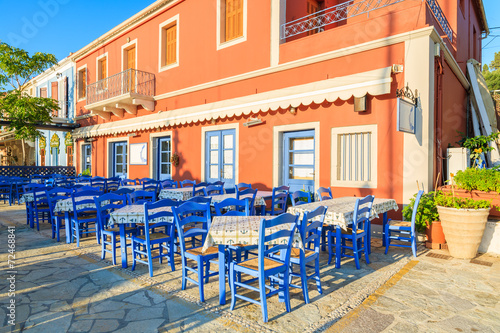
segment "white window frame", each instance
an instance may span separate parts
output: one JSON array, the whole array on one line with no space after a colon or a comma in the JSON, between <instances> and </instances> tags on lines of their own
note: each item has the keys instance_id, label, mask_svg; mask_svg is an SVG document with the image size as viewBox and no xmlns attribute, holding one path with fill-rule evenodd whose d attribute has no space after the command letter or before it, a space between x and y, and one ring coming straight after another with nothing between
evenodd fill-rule
<instances>
[{"instance_id":1,"label":"white window frame","mask_svg":"<svg viewBox=\"0 0 500 333\"><path fill-rule=\"evenodd\" d=\"M135 68L137 71L138 53L138 44L137 39L134 39L129 42L122 45L121 48L121 67L122 71L125 71L126 70L125 65L126 65L125 58L125 51L129 49L133 45L135 45Z\"/></svg>"},{"instance_id":2,"label":"white window frame","mask_svg":"<svg viewBox=\"0 0 500 333\"><path fill-rule=\"evenodd\" d=\"M96 58L96 81L98 81L105 78L98 78L102 75L101 71L100 60L104 58L106 58L106 74L108 78L109 76L109 61L108 52L105 53L101 55Z\"/></svg>"},{"instance_id":3,"label":"white window frame","mask_svg":"<svg viewBox=\"0 0 500 333\"><path fill-rule=\"evenodd\" d=\"M243 36L233 39L229 41L222 41L222 35L225 34L225 22L226 21L222 22L222 18L226 16L222 12L223 5L225 5L225 0L217 0L217 4L216 8L217 12L216 16L217 18L217 25L216 38L217 50L219 50L244 42L247 40L247 16L248 11L247 10L247 6L248 0L243 0ZM224 22L224 32L222 28Z\"/></svg>"},{"instance_id":4,"label":"white window frame","mask_svg":"<svg viewBox=\"0 0 500 333\"><path fill-rule=\"evenodd\" d=\"M91 172L92 173L93 160L93 156L92 151L93 151L92 146L92 142L85 142L85 140L81 140L78 142L79 156L80 160L79 167L79 173L82 173L84 171L83 168L82 157L83 159L83 150L82 146L86 144L90 144L91 148ZM76 154L77 153L73 152L74 158L73 156L74 162L75 163L76 161Z\"/></svg>"},{"instance_id":5,"label":"white window frame","mask_svg":"<svg viewBox=\"0 0 500 333\"><path fill-rule=\"evenodd\" d=\"M130 167L129 158L130 160L129 149L130 145L128 136L124 137L108 138L106 140L107 153L106 154L106 160L105 162L108 167L106 170L106 176L107 178L111 177L113 170L114 165L109 161L113 161L113 157L112 155L113 151L112 147L113 143L118 142L127 142L127 177L131 176L130 175Z\"/></svg>"},{"instance_id":6,"label":"white window frame","mask_svg":"<svg viewBox=\"0 0 500 333\"><path fill-rule=\"evenodd\" d=\"M159 73L179 66L179 35L180 27L179 14L178 14L163 22L159 26L159 44L158 63ZM171 64L162 66L162 61L166 52L163 37L164 29L165 29L172 25L173 22L175 22L176 28L176 62ZM166 38L165 41L166 44Z\"/></svg>"},{"instance_id":7,"label":"white window frame","mask_svg":"<svg viewBox=\"0 0 500 333\"><path fill-rule=\"evenodd\" d=\"M284 177L282 173L283 169L283 134L286 132L293 132L307 130L314 130L315 134L314 147L315 152L314 181L315 190L320 187L320 158L321 154L320 147L320 122L309 122L307 123L301 123L284 125L274 126L273 131L273 187L284 185L283 182Z\"/></svg>"},{"instance_id":8,"label":"white window frame","mask_svg":"<svg viewBox=\"0 0 500 333\"><path fill-rule=\"evenodd\" d=\"M156 179L158 161L157 160L157 154L158 148L154 149L155 143L159 138L168 137L170 137L171 143L173 142L173 138L172 131L162 131L164 132L152 133L150 134L149 153L149 161L153 161L150 163L149 170L149 178ZM171 180L172 178L173 172L173 168L174 166L172 164L171 171ZM173 148L171 152L173 155Z\"/></svg>"},{"instance_id":9,"label":"white window frame","mask_svg":"<svg viewBox=\"0 0 500 333\"><path fill-rule=\"evenodd\" d=\"M206 132L213 131L218 131L230 129L235 129L235 143L234 150L235 158L234 162L235 166L235 175L234 173L235 184L239 184L239 123L234 123L232 124L216 125L210 126L206 126L202 127L201 146L201 176L200 178L202 182L206 181L205 169L206 155L205 157L206 149Z\"/></svg>"},{"instance_id":10,"label":"white window frame","mask_svg":"<svg viewBox=\"0 0 500 333\"><path fill-rule=\"evenodd\" d=\"M76 80L77 80L76 84L77 90L76 88L77 98L78 102L86 100L87 96L87 92L85 93L85 97L81 98L80 97L79 95L80 87L79 73L84 69L85 69L86 76L85 74L86 86L87 88L88 84L88 73L87 64L84 65L76 69Z\"/></svg>"},{"instance_id":11,"label":"white window frame","mask_svg":"<svg viewBox=\"0 0 500 333\"><path fill-rule=\"evenodd\" d=\"M368 188L377 188L377 178L378 174L377 172L378 150L378 135L376 123L371 125L350 126L342 127L336 127L331 129L331 186L334 187ZM337 167L340 162L337 155L338 135L341 134L350 134L359 133L362 132L371 132L371 139L370 165L371 181L349 181L337 180Z\"/></svg>"}]
</instances>

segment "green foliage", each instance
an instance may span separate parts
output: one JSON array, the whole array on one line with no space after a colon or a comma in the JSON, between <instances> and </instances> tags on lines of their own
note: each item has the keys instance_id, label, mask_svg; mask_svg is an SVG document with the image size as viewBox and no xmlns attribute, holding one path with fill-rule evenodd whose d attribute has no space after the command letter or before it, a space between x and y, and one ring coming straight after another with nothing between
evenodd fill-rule
<instances>
[{"instance_id":1,"label":"green foliage","mask_svg":"<svg viewBox=\"0 0 500 333\"><path fill-rule=\"evenodd\" d=\"M83 176L91 176L91 172L89 168L85 169L81 174Z\"/></svg>"},{"instance_id":2,"label":"green foliage","mask_svg":"<svg viewBox=\"0 0 500 333\"><path fill-rule=\"evenodd\" d=\"M463 147L468 148L470 152L470 157L473 162L473 165L479 165L482 163L482 159L481 154L488 152L494 149L493 147L489 146L489 143L496 140L500 134L500 132L491 133L491 134L487 136L481 135L473 137L467 138L462 132L458 132L462 137L458 143Z\"/></svg>"},{"instance_id":3,"label":"green foliage","mask_svg":"<svg viewBox=\"0 0 500 333\"><path fill-rule=\"evenodd\" d=\"M500 52L496 52L494 58L494 59L490 64L489 66L484 65L483 68L483 72L482 72L487 84L488 88L490 91L495 90L500 90Z\"/></svg>"},{"instance_id":4,"label":"green foliage","mask_svg":"<svg viewBox=\"0 0 500 333\"><path fill-rule=\"evenodd\" d=\"M474 209L491 208L491 201L487 200L474 200L470 198L462 198L454 197L453 194L446 194L439 192L435 198L435 202L437 206L439 206L460 209Z\"/></svg>"},{"instance_id":5,"label":"green foliage","mask_svg":"<svg viewBox=\"0 0 500 333\"><path fill-rule=\"evenodd\" d=\"M492 191L500 192L500 171L492 169L485 169L470 168L458 171L454 177L453 181L458 188L470 191L474 190L485 191L485 192Z\"/></svg>"},{"instance_id":6,"label":"green foliage","mask_svg":"<svg viewBox=\"0 0 500 333\"><path fill-rule=\"evenodd\" d=\"M41 135L36 126L40 123L44 123L51 122L51 114L53 110L59 110L58 102L50 98L32 97L25 92L29 80L53 65L58 64L54 55L45 53L38 52L31 56L24 50L13 47L5 43L0 43L0 94L4 96L0 100L0 119L11 122L7 130L14 130L17 139L28 139L33 140ZM6 92L3 87L8 84L12 86L12 90Z\"/></svg>"},{"instance_id":7,"label":"green foliage","mask_svg":"<svg viewBox=\"0 0 500 333\"><path fill-rule=\"evenodd\" d=\"M430 193L423 194L420 200L417 210L415 221L415 226L417 231L422 233L425 232L426 227L430 225L434 221L439 220L439 213L438 215L435 199L436 192L428 192ZM410 199L410 204L404 207L402 212L405 221L410 221L413 213L413 208L417 194L415 194L413 198Z\"/></svg>"}]
</instances>

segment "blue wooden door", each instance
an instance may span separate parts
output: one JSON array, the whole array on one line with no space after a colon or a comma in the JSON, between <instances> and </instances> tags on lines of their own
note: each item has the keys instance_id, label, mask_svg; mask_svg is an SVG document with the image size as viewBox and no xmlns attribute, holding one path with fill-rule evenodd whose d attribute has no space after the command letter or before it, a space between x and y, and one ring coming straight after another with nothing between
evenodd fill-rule
<instances>
[{"instance_id":1,"label":"blue wooden door","mask_svg":"<svg viewBox=\"0 0 500 333\"><path fill-rule=\"evenodd\" d=\"M235 132L234 128L229 130L215 131L206 132L205 178L207 182L224 181L224 188L234 188L235 184Z\"/></svg>"},{"instance_id":2,"label":"blue wooden door","mask_svg":"<svg viewBox=\"0 0 500 333\"><path fill-rule=\"evenodd\" d=\"M158 152L157 159L158 163L157 168L157 179L160 180L171 179L171 141L170 137L158 138Z\"/></svg>"},{"instance_id":3,"label":"blue wooden door","mask_svg":"<svg viewBox=\"0 0 500 333\"><path fill-rule=\"evenodd\" d=\"M284 142L283 143L283 174L284 184L290 187L290 193L299 190L305 190L309 192L314 192L315 160L315 137L314 130L308 130L306 131L288 132L283 135Z\"/></svg>"},{"instance_id":4,"label":"blue wooden door","mask_svg":"<svg viewBox=\"0 0 500 333\"><path fill-rule=\"evenodd\" d=\"M55 147L52 147L51 150L52 159L51 164L53 166L58 166L59 164L59 155L58 151L59 149Z\"/></svg>"},{"instance_id":5,"label":"blue wooden door","mask_svg":"<svg viewBox=\"0 0 500 333\"><path fill-rule=\"evenodd\" d=\"M114 142L113 145L113 177L127 178L127 142Z\"/></svg>"},{"instance_id":6,"label":"blue wooden door","mask_svg":"<svg viewBox=\"0 0 500 333\"><path fill-rule=\"evenodd\" d=\"M90 172L91 168L91 145L89 144L86 144L82 145L82 172L88 169Z\"/></svg>"}]
</instances>

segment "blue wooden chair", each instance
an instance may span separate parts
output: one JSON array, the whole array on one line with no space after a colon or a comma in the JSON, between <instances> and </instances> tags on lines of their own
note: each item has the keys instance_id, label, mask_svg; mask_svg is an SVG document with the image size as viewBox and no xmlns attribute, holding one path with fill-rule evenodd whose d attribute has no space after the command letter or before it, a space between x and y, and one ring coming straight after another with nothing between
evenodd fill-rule
<instances>
[{"instance_id":1,"label":"blue wooden chair","mask_svg":"<svg viewBox=\"0 0 500 333\"><path fill-rule=\"evenodd\" d=\"M222 186L223 187L225 183L226 182L220 181L214 181L216 182L211 182L207 183L207 186L210 185Z\"/></svg>"},{"instance_id":2,"label":"blue wooden chair","mask_svg":"<svg viewBox=\"0 0 500 333\"><path fill-rule=\"evenodd\" d=\"M268 321L267 304L267 298L280 292L284 293L284 300L287 312L291 311L289 291L289 268L292 239L297 224L298 216L287 213L281 214L283 215L268 219L261 218L259 233L258 256L238 263L234 262L230 262L229 282L232 290L231 307L232 311L236 303L236 298L245 300L261 306L264 323ZM252 299L245 295L238 294L238 288L246 288L260 293L260 301ZM238 273L249 275L253 278L245 281L240 281L236 278ZM279 227L284 226L285 228L277 230L266 236L266 229ZM282 260L275 259L269 255L276 255L279 251ZM278 240L282 238L286 239L285 243ZM253 283L258 280L258 288ZM266 284L267 279L271 281L270 285ZM275 287L277 282L279 287Z\"/></svg>"},{"instance_id":3,"label":"blue wooden chair","mask_svg":"<svg viewBox=\"0 0 500 333\"><path fill-rule=\"evenodd\" d=\"M86 191L96 191L101 193L102 194L105 192L98 186L94 186L96 187L90 186L85 185L83 186L78 187L74 190L77 192Z\"/></svg>"},{"instance_id":4,"label":"blue wooden chair","mask_svg":"<svg viewBox=\"0 0 500 333\"><path fill-rule=\"evenodd\" d=\"M300 221L298 227L305 249L304 251L298 248L291 248L290 262L291 268L290 275L293 277L299 277L301 280L301 285L289 284L293 287L302 289L305 303L309 304L308 284L308 280L312 279L316 280L316 284L319 294L322 294L319 266L320 248L320 243L324 219L327 209L325 206L321 206L310 212L306 212L303 217L302 221ZM294 265L298 265L300 268L300 272L296 274L293 270ZM314 273L307 275L306 267L314 269ZM307 265L312 263L315 265Z\"/></svg>"},{"instance_id":5,"label":"blue wooden chair","mask_svg":"<svg viewBox=\"0 0 500 333\"><path fill-rule=\"evenodd\" d=\"M56 238L59 243L60 239L60 231L63 226L63 221L65 221L65 214L62 212L55 212L54 210L58 201L70 198L73 191L69 189L61 188L56 188L52 189L46 189L46 195L49 207L49 211L51 224L52 234L52 239Z\"/></svg>"},{"instance_id":6,"label":"blue wooden chair","mask_svg":"<svg viewBox=\"0 0 500 333\"><path fill-rule=\"evenodd\" d=\"M27 223L31 227L33 226L34 222L34 206L33 202L30 202L26 201L25 203L26 207ZM43 188L46 186L42 184L40 184L31 183L22 186L23 190L23 194L33 193L34 188Z\"/></svg>"},{"instance_id":7,"label":"blue wooden chair","mask_svg":"<svg viewBox=\"0 0 500 333\"><path fill-rule=\"evenodd\" d=\"M247 188L246 189L240 190L238 189L236 193L236 199L240 200L244 197L250 199L249 203L250 215L255 215L255 201L256 195L258 191L257 189Z\"/></svg>"},{"instance_id":8,"label":"blue wooden chair","mask_svg":"<svg viewBox=\"0 0 500 333\"><path fill-rule=\"evenodd\" d=\"M159 188L159 182L155 180L144 180L142 183L143 187L143 191L148 191L153 192L155 193L154 200L155 202Z\"/></svg>"},{"instance_id":9,"label":"blue wooden chair","mask_svg":"<svg viewBox=\"0 0 500 333\"><path fill-rule=\"evenodd\" d=\"M33 220L37 227L37 230L39 230L39 224L40 220L48 222L50 221L50 213L48 201L46 194L46 190L53 187L40 187L33 190L34 199L33 204L33 214L34 218Z\"/></svg>"},{"instance_id":10,"label":"blue wooden chair","mask_svg":"<svg viewBox=\"0 0 500 333\"><path fill-rule=\"evenodd\" d=\"M150 191L139 190L128 194L127 193L129 204L134 205L142 205L147 202L154 202L156 197L156 196L155 192Z\"/></svg>"},{"instance_id":11,"label":"blue wooden chair","mask_svg":"<svg viewBox=\"0 0 500 333\"><path fill-rule=\"evenodd\" d=\"M318 197L320 201L331 199L333 198L331 188L319 187L317 190Z\"/></svg>"},{"instance_id":12,"label":"blue wooden chair","mask_svg":"<svg viewBox=\"0 0 500 333\"><path fill-rule=\"evenodd\" d=\"M111 177L106 180L106 192L112 192L118 190L119 187L121 183L121 178L119 177Z\"/></svg>"},{"instance_id":13,"label":"blue wooden chair","mask_svg":"<svg viewBox=\"0 0 500 333\"><path fill-rule=\"evenodd\" d=\"M175 207L179 205L179 202L169 199L165 199L152 203L148 202L144 203L144 231L142 235L132 235L132 245L133 261L132 270L135 270L137 261L148 265L149 273L150 277L153 277L153 259L158 259L161 265L162 259L166 257L170 264L171 270L175 272L175 266L174 257L175 251L174 247L175 235L175 231L172 211L167 209L153 213L152 210L160 208ZM156 232L157 228L164 228L165 232ZM152 252L158 250L158 255L153 255ZM145 255L145 259L141 258Z\"/></svg>"},{"instance_id":14,"label":"blue wooden chair","mask_svg":"<svg viewBox=\"0 0 500 333\"><path fill-rule=\"evenodd\" d=\"M134 192L134 190L130 188L123 187L121 188L116 190L111 193L119 195L128 194Z\"/></svg>"},{"instance_id":15,"label":"blue wooden chair","mask_svg":"<svg viewBox=\"0 0 500 333\"><path fill-rule=\"evenodd\" d=\"M80 244L80 238L84 235L94 233L96 234L97 242L100 243L100 235L99 230L97 227L97 211L95 205L94 197L102 196L102 192L96 191L82 191L78 192L73 192L71 196L73 207L73 215L71 218L71 243L76 238L78 248Z\"/></svg>"},{"instance_id":16,"label":"blue wooden chair","mask_svg":"<svg viewBox=\"0 0 500 333\"><path fill-rule=\"evenodd\" d=\"M294 206L309 203L311 202L311 197L309 192L301 191L300 190L289 194L290 199L293 207Z\"/></svg>"},{"instance_id":17,"label":"blue wooden chair","mask_svg":"<svg viewBox=\"0 0 500 333\"><path fill-rule=\"evenodd\" d=\"M129 179L121 179L120 183L122 187L123 186L132 185L137 185L137 180Z\"/></svg>"},{"instance_id":18,"label":"blue wooden chair","mask_svg":"<svg viewBox=\"0 0 500 333\"><path fill-rule=\"evenodd\" d=\"M146 177L144 178L138 179L138 183L141 185L146 181L155 181L155 180L151 178Z\"/></svg>"},{"instance_id":19,"label":"blue wooden chair","mask_svg":"<svg viewBox=\"0 0 500 333\"><path fill-rule=\"evenodd\" d=\"M415 221L418 210L418 206L421 198L423 194L423 190L420 190L417 194L413 208L412 213L411 221L403 221L389 220L385 227L384 231L385 245L386 243L385 254L389 253L388 252L389 246L404 247L408 247L412 249L413 256L417 258L416 232L415 225ZM391 240L396 240L410 244L391 244Z\"/></svg>"},{"instance_id":20,"label":"blue wooden chair","mask_svg":"<svg viewBox=\"0 0 500 333\"><path fill-rule=\"evenodd\" d=\"M3 200L4 205L6 202L6 201L10 204L8 205L12 205L12 195L11 197L12 189L12 184L6 181L0 181L0 200Z\"/></svg>"},{"instance_id":21,"label":"blue wooden chair","mask_svg":"<svg viewBox=\"0 0 500 333\"><path fill-rule=\"evenodd\" d=\"M241 182L243 183L237 183L239 184L235 185L236 192L250 188L252 188L252 187L251 183L245 183Z\"/></svg>"},{"instance_id":22,"label":"blue wooden chair","mask_svg":"<svg viewBox=\"0 0 500 333\"><path fill-rule=\"evenodd\" d=\"M186 202L204 203L212 204L211 203L212 198L211 197L197 196L196 197L192 197L187 200Z\"/></svg>"},{"instance_id":23,"label":"blue wooden chair","mask_svg":"<svg viewBox=\"0 0 500 333\"><path fill-rule=\"evenodd\" d=\"M105 178L97 176L96 177L92 177L90 180L90 186L94 187L98 187L100 191L104 193L106 190L106 178Z\"/></svg>"},{"instance_id":24,"label":"blue wooden chair","mask_svg":"<svg viewBox=\"0 0 500 333\"><path fill-rule=\"evenodd\" d=\"M356 269L360 269L360 265L359 260L361 252L364 252L366 263L369 264L369 257L368 244L369 238L368 233L370 220L369 219L374 198L374 195L369 195L362 199L357 199L355 205L352 227L347 228L347 231L337 226L333 232L333 230L329 232L328 239L329 255L328 264L330 264L333 256L333 247L335 246L336 268L340 268L341 264L341 258L346 257L355 258ZM345 249L353 251L353 255L346 254ZM346 244L346 240L352 242L351 246ZM335 245L333 239L335 236Z\"/></svg>"},{"instance_id":25,"label":"blue wooden chair","mask_svg":"<svg viewBox=\"0 0 500 333\"><path fill-rule=\"evenodd\" d=\"M200 183L193 185L193 193L192 195L193 197L200 196L200 195L203 196L205 195L205 187L207 187L207 183L205 182L200 182Z\"/></svg>"},{"instance_id":26,"label":"blue wooden chair","mask_svg":"<svg viewBox=\"0 0 500 333\"><path fill-rule=\"evenodd\" d=\"M159 185L160 189L169 188L178 188L178 184L177 181L171 180L162 180L164 181L160 181Z\"/></svg>"},{"instance_id":27,"label":"blue wooden chair","mask_svg":"<svg viewBox=\"0 0 500 333\"><path fill-rule=\"evenodd\" d=\"M186 180L182 180L180 183L182 188L187 187L191 187L195 185L196 185L196 181L187 179Z\"/></svg>"},{"instance_id":28,"label":"blue wooden chair","mask_svg":"<svg viewBox=\"0 0 500 333\"><path fill-rule=\"evenodd\" d=\"M209 185L203 188L204 196L209 196L220 195L224 194L224 189L222 185Z\"/></svg>"},{"instance_id":29,"label":"blue wooden chair","mask_svg":"<svg viewBox=\"0 0 500 333\"><path fill-rule=\"evenodd\" d=\"M127 198L125 194L121 195L109 193L94 198L97 215L97 226L99 229L101 248L101 259L105 259L106 252L112 254L112 261L113 265L116 265L116 249L121 247L117 245L120 233L119 227L108 227L109 218L111 213L127 204ZM125 232L127 235L136 234L137 229L133 227L125 227ZM111 247L111 249L107 249L107 245Z\"/></svg>"},{"instance_id":30,"label":"blue wooden chair","mask_svg":"<svg viewBox=\"0 0 500 333\"><path fill-rule=\"evenodd\" d=\"M204 303L204 283L208 283L210 277L218 274L218 270L214 272L210 272L210 260L215 260L218 256L218 247L212 247L208 248L205 253L202 253L202 247L193 247L188 249L186 246L186 238L200 237L203 245L211 223L210 205L191 202L186 202L179 206L172 208L179 237L182 261L182 290L186 290L187 280L199 286L200 301ZM187 265L188 260L196 261L196 267L191 267ZM197 279L192 278L188 273L193 273L197 275ZM200 222L203 227L200 227Z\"/></svg>"},{"instance_id":31,"label":"blue wooden chair","mask_svg":"<svg viewBox=\"0 0 500 333\"><path fill-rule=\"evenodd\" d=\"M269 210L266 210L266 215L268 214L272 216L278 215L286 212L287 206L287 202L289 190L289 186L279 186L281 187L277 187L273 188L272 194L272 198L271 207Z\"/></svg>"}]
</instances>

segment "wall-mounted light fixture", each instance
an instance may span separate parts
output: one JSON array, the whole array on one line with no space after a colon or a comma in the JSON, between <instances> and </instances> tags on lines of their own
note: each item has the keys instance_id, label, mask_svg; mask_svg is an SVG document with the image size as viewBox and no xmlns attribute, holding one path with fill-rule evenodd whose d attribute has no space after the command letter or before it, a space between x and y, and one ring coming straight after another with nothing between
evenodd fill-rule
<instances>
[{"instance_id":1,"label":"wall-mounted light fixture","mask_svg":"<svg viewBox=\"0 0 500 333\"><path fill-rule=\"evenodd\" d=\"M127 37L127 43L131 42L130 41L130 37Z\"/></svg>"},{"instance_id":2,"label":"wall-mounted light fixture","mask_svg":"<svg viewBox=\"0 0 500 333\"><path fill-rule=\"evenodd\" d=\"M366 95L362 97L354 97L354 111L357 112L361 112L366 111Z\"/></svg>"},{"instance_id":3,"label":"wall-mounted light fixture","mask_svg":"<svg viewBox=\"0 0 500 333\"><path fill-rule=\"evenodd\" d=\"M249 118L249 120L244 123L243 122L243 126L248 127L260 124L264 123L263 122L261 119L257 118Z\"/></svg>"},{"instance_id":4,"label":"wall-mounted light fixture","mask_svg":"<svg viewBox=\"0 0 500 333\"><path fill-rule=\"evenodd\" d=\"M136 137L137 135L137 133L128 133L127 136L130 137Z\"/></svg>"},{"instance_id":5,"label":"wall-mounted light fixture","mask_svg":"<svg viewBox=\"0 0 500 333\"><path fill-rule=\"evenodd\" d=\"M59 79L62 77L62 73L58 72L57 74L56 72L56 78Z\"/></svg>"},{"instance_id":6,"label":"wall-mounted light fixture","mask_svg":"<svg viewBox=\"0 0 500 333\"><path fill-rule=\"evenodd\" d=\"M290 107L290 108L289 112L294 115L297 113L297 109L294 107Z\"/></svg>"},{"instance_id":7,"label":"wall-mounted light fixture","mask_svg":"<svg viewBox=\"0 0 500 333\"><path fill-rule=\"evenodd\" d=\"M213 117L210 121L210 122L213 126L216 122L216 119L214 118Z\"/></svg>"}]
</instances>

